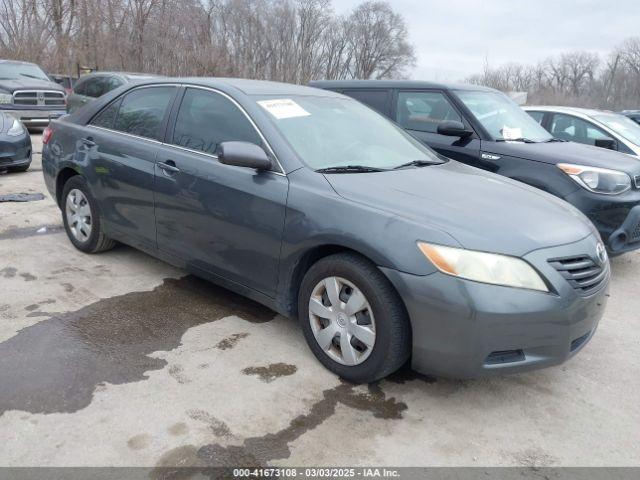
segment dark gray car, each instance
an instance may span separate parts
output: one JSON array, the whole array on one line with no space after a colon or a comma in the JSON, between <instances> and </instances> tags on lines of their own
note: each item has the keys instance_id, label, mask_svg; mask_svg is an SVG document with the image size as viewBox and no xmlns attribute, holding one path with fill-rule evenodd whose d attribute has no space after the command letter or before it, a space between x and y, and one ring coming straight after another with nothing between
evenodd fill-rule
<instances>
[{"instance_id":1,"label":"dark gray car","mask_svg":"<svg viewBox=\"0 0 640 480\"><path fill-rule=\"evenodd\" d=\"M393 372L408 360L419 372L454 377L473 377L485 374L520 371L558 364L575 354L592 336L605 309L610 269L604 246L590 222L572 206L552 196L509 179L451 161L431 151L382 116L350 98L332 92L285 84L231 79L174 79L150 82L113 92L51 125L44 134L43 167L46 185L60 206L69 239L81 251L92 253L112 248L117 241L129 244L264 304L282 314L299 319L310 349L325 366L350 381L369 382Z\"/></svg>"},{"instance_id":2,"label":"dark gray car","mask_svg":"<svg viewBox=\"0 0 640 480\"><path fill-rule=\"evenodd\" d=\"M16 118L6 113L0 111L0 171L7 169L10 172L24 172L29 168L32 158L32 146L30 136L25 126Z\"/></svg>"}]
</instances>

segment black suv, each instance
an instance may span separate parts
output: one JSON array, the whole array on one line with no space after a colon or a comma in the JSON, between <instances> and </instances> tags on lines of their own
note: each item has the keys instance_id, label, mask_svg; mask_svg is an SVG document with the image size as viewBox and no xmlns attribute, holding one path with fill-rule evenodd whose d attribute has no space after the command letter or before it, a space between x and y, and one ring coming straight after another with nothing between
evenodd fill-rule
<instances>
[{"instance_id":1,"label":"black suv","mask_svg":"<svg viewBox=\"0 0 640 480\"><path fill-rule=\"evenodd\" d=\"M566 200L587 215L597 228L611 253L617 254L640 248L640 161L625 154L554 138L505 94L485 87L412 81L355 81L311 81L312 86L335 91L355 98L395 121L414 136L441 154L466 164L503 175L538 188Z\"/></svg>"}]
</instances>

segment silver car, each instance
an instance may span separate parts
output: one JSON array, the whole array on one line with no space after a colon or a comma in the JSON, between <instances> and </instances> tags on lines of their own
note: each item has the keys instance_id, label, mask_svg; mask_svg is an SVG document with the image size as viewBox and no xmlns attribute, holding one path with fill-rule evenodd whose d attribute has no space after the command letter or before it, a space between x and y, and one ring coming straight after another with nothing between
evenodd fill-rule
<instances>
[{"instance_id":1,"label":"silver car","mask_svg":"<svg viewBox=\"0 0 640 480\"><path fill-rule=\"evenodd\" d=\"M605 148L640 157L640 126L628 117L617 113L605 111L572 107L546 106L528 106L523 108L539 123L556 138Z\"/></svg>"},{"instance_id":2,"label":"silver car","mask_svg":"<svg viewBox=\"0 0 640 480\"><path fill-rule=\"evenodd\" d=\"M67 102L67 112L71 113L82 106L123 85L140 81L152 79L156 75L138 73L120 72L108 72L102 71L88 74L81 77L75 84Z\"/></svg>"}]
</instances>

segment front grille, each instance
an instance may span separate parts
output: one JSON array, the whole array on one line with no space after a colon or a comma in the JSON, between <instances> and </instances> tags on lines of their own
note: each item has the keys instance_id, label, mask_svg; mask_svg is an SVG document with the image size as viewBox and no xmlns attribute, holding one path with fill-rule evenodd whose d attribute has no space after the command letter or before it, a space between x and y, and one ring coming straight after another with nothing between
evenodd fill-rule
<instances>
[{"instance_id":1,"label":"front grille","mask_svg":"<svg viewBox=\"0 0 640 480\"><path fill-rule=\"evenodd\" d=\"M607 267L598 265L589 257L585 255L583 256L569 257L549 260L549 262L567 281L574 289L584 295L588 295L598 290L606 279L607 275Z\"/></svg>"},{"instance_id":2,"label":"front grille","mask_svg":"<svg viewBox=\"0 0 640 480\"><path fill-rule=\"evenodd\" d=\"M636 176L635 176L634 180L635 184L635 187L638 189L640 189L640 175Z\"/></svg>"},{"instance_id":3,"label":"front grille","mask_svg":"<svg viewBox=\"0 0 640 480\"><path fill-rule=\"evenodd\" d=\"M636 241L640 240L640 221L635 227L631 234L631 241Z\"/></svg>"},{"instance_id":4,"label":"front grille","mask_svg":"<svg viewBox=\"0 0 640 480\"><path fill-rule=\"evenodd\" d=\"M13 100L15 105L36 106L58 106L65 107L65 95L63 92L55 91L20 90L13 93Z\"/></svg>"}]
</instances>

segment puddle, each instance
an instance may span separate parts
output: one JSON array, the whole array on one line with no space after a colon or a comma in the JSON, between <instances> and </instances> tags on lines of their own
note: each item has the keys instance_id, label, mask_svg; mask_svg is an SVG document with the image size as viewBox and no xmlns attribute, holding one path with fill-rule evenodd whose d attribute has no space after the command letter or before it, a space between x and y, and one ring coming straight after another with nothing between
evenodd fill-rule
<instances>
[{"instance_id":1,"label":"puddle","mask_svg":"<svg viewBox=\"0 0 640 480\"><path fill-rule=\"evenodd\" d=\"M0 232L0 240L9 239L18 239L41 235L54 234L64 231L64 227L61 225L55 225L43 225L31 227L20 227L10 228Z\"/></svg>"},{"instance_id":2,"label":"puddle","mask_svg":"<svg viewBox=\"0 0 640 480\"><path fill-rule=\"evenodd\" d=\"M41 193L15 193L9 194L0 195L0 202L24 202L44 200L45 196Z\"/></svg>"},{"instance_id":3,"label":"puddle","mask_svg":"<svg viewBox=\"0 0 640 480\"><path fill-rule=\"evenodd\" d=\"M376 418L391 420L398 420L402 418L402 414L407 408L406 404L387 397L378 384L370 384L368 392L357 391L353 385L343 382L339 386L322 392L323 397L312 406L309 413L297 416L291 420L288 426L277 432L255 437L246 438L241 445L228 445L212 444L197 448L192 445L183 446L166 452L157 463L157 469L151 477L156 479L164 477L166 467L227 467L240 465L250 467L266 466L273 460L289 458L291 453L289 445L307 432L318 427L334 414L339 403L351 408L371 413ZM208 472L206 468L189 470L190 474L200 473L204 475Z\"/></svg>"},{"instance_id":4,"label":"puddle","mask_svg":"<svg viewBox=\"0 0 640 480\"><path fill-rule=\"evenodd\" d=\"M297 366L283 363L276 363L266 366L248 367L242 370L242 373L246 375L257 375L264 383L269 383L280 377L293 375L297 370Z\"/></svg>"},{"instance_id":5,"label":"puddle","mask_svg":"<svg viewBox=\"0 0 640 480\"><path fill-rule=\"evenodd\" d=\"M57 315L26 328L0 345L0 416L4 411L16 409L33 413L74 412L89 405L96 387L104 383L119 384L141 381L148 378L143 372L165 368L166 360L148 357L150 353L157 351L169 351L179 346L182 336L189 328L235 315L247 321L257 323L270 321L276 316L274 312L252 301L192 276L179 279L168 279L152 291L136 292L101 300L77 311Z\"/></svg>"}]
</instances>

